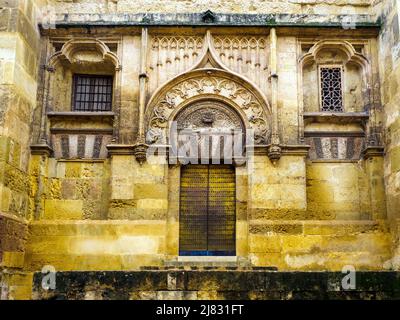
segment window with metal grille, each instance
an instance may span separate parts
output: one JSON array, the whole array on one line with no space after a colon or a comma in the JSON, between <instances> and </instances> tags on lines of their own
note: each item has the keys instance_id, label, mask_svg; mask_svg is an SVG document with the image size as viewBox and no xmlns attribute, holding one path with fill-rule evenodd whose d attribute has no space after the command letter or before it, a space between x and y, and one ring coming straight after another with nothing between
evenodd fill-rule
<instances>
[{"instance_id":1,"label":"window with metal grille","mask_svg":"<svg viewBox=\"0 0 400 320\"><path fill-rule=\"evenodd\" d=\"M320 67L320 77L321 99L321 111L338 112L343 112L343 82L342 67Z\"/></svg>"},{"instance_id":2,"label":"window with metal grille","mask_svg":"<svg viewBox=\"0 0 400 320\"><path fill-rule=\"evenodd\" d=\"M113 77L111 76L78 75L74 75L73 86L73 103L72 107L73 111L83 111L91 112L112 111L112 99Z\"/></svg>"}]
</instances>

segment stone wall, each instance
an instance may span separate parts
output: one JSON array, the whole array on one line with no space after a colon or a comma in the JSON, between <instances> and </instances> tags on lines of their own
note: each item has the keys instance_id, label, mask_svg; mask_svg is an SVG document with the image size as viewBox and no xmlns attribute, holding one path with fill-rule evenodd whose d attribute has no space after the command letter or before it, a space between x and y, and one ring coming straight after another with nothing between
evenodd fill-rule
<instances>
[{"instance_id":1,"label":"stone wall","mask_svg":"<svg viewBox=\"0 0 400 320\"><path fill-rule=\"evenodd\" d=\"M2 215L0 218L0 259L1 263L0 266L4 267L19 268L23 268L24 264L24 258L25 246L27 238L28 232L28 227L26 223L17 218L10 216L6 216Z\"/></svg>"},{"instance_id":2,"label":"stone wall","mask_svg":"<svg viewBox=\"0 0 400 320\"><path fill-rule=\"evenodd\" d=\"M399 11L400 9L398 1L386 1L382 3L382 11L381 15L384 25L379 40L381 57L380 61L382 88L382 100L385 112L385 116L384 123L386 131L385 142L386 146L385 169L385 178L387 201L388 214L394 237L395 245L398 249L399 233L398 229L400 214L399 208L400 204L400 120L400 112L399 103L400 95L398 91L398 86L400 74L400 65L399 52L400 44L399 21ZM399 266L398 252L392 262L392 266L397 267Z\"/></svg>"},{"instance_id":3,"label":"stone wall","mask_svg":"<svg viewBox=\"0 0 400 320\"><path fill-rule=\"evenodd\" d=\"M28 219L33 204L30 197L32 184L30 184L29 169L32 118L36 105L37 80L39 67L40 37L37 25L37 5L43 5L43 1L2 1L0 11L0 102L0 245L0 255L1 299L30 297L25 293L30 290L29 280L19 278L18 270L24 268L24 259L25 247L28 236Z\"/></svg>"},{"instance_id":4,"label":"stone wall","mask_svg":"<svg viewBox=\"0 0 400 320\"><path fill-rule=\"evenodd\" d=\"M146 63L149 79L148 91L142 92L138 89L139 72L143 61L139 28L131 27L124 30L116 28L106 37L104 28L95 29L96 38L88 37L83 29L77 28L72 31L75 35L110 45L122 65L120 72L120 104L115 103L115 112L120 105L117 144L108 146L108 160L66 159L63 152L44 160L35 154L31 162L31 174L40 187L34 189L35 209L27 255L27 268L35 272L48 263L62 271L87 270L131 270L150 265L157 266L179 263L179 225L180 167L166 164L163 154L150 159L142 165L135 159L133 145L138 134L138 114L140 95L145 95L146 101L169 88L173 97L176 90L187 90L167 83L175 76L208 61L199 61L206 45L204 30L168 28L159 33L156 28L150 30ZM307 129L313 134L332 132L338 154L340 135L355 131L356 137L345 138L355 143L343 155L333 157L334 141L328 148L325 143L321 154L314 148L314 158L308 159L306 146L302 145L302 105L301 92L315 85L315 81L303 87L299 73L299 60L315 42L314 36L318 32L328 37L330 30L316 29L306 36L305 53L298 37L288 35L287 30L279 30L277 48L279 83L276 100L281 142L285 152L275 165L267 156L268 147L259 147L254 157L250 157L249 167L237 167L237 263L258 266L273 266L283 270L339 270L350 261L359 268L369 270L380 270L390 257L389 235L383 221L386 216L381 157L362 158L366 140L363 126L358 123L320 123L316 121L307 124ZM232 30L213 28L211 35L223 66L241 73L245 77L235 84L243 86L249 78L271 102L271 83L267 81L271 50L271 39L252 27L246 35L241 30L237 36ZM66 114L57 115L51 114L49 124L50 130L103 130L111 127L77 115L66 121ZM378 56L371 49L377 32L362 28L352 41L366 51L374 70ZM242 54L247 56L247 50L253 50L253 58L241 63L232 63L230 39L243 43ZM57 47L69 46L70 35L60 30L49 30L51 55ZM50 96L65 92L65 83L52 83ZM92 50L76 56L83 57L85 69L90 65L90 59L97 59ZM224 87L217 98L227 100L229 87ZM188 83L188 93L182 95L181 100L195 97ZM361 111L365 106L358 100L357 108L348 111ZM70 102L65 106L53 110L67 112ZM335 29L334 38L339 39L340 31ZM59 148L57 139L48 142ZM177 111L170 107L168 115ZM360 42L361 35L369 39ZM178 42L182 52L176 52ZM180 31L180 36L171 34ZM233 99L240 99L232 94Z\"/></svg>"},{"instance_id":5,"label":"stone wall","mask_svg":"<svg viewBox=\"0 0 400 320\"><path fill-rule=\"evenodd\" d=\"M245 2L238 0L233 0L221 2L216 0L211 1L203 0L197 0L179 1L175 0L161 1L154 1L142 0L134 2L127 0L105 0L93 2L88 0L80 0L76 2L68 0L62 1L58 0L49 2L55 6L59 12L78 13L113 13L118 12L127 13L148 12L163 13L167 12L176 13L176 12L183 13L203 12L209 10L221 13L247 13L251 14L262 13L293 13L308 14L319 13L338 14L350 12L359 13L369 13L371 3L367 0L352 0L348 1L336 0L329 1L317 0L295 0L289 1L285 0L273 1L272 0L266 1L258 0Z\"/></svg>"},{"instance_id":6,"label":"stone wall","mask_svg":"<svg viewBox=\"0 0 400 320\"><path fill-rule=\"evenodd\" d=\"M158 270L135 272L77 272L57 273L55 279L56 290L43 291L42 284L43 275L39 273L34 273L33 299L40 300L54 299L61 300L150 300L284 300L361 300L398 300L400 296L400 286L398 273L392 272L361 272L356 274L356 290L342 290L342 280L345 274L326 272L322 273L304 272L288 273L260 270L176 270L172 271Z\"/></svg>"},{"instance_id":7,"label":"stone wall","mask_svg":"<svg viewBox=\"0 0 400 320\"><path fill-rule=\"evenodd\" d=\"M32 204L29 199L30 191L30 182L28 172L30 153L32 115L36 106L37 81L39 65L40 37L37 25L37 7L39 1L2 1L1 10L0 45L2 49L0 53L0 98L1 102L0 117L0 221L1 238L0 254L3 258L3 263L8 267L22 267L21 254L23 254L27 235L27 222L29 209ZM9 259L18 261L14 266ZM15 254L18 258L6 258Z\"/></svg>"},{"instance_id":8,"label":"stone wall","mask_svg":"<svg viewBox=\"0 0 400 320\"><path fill-rule=\"evenodd\" d=\"M252 172L243 167L237 167L237 265L278 268L279 270L338 271L348 264L362 270L379 270L399 267L397 256L392 260L392 241L386 221L387 217L397 246L400 160L398 76L399 29L398 8L394 1L322 1L318 0L274 1L79 1L48 1L64 19L57 30L43 30L41 39L36 26L35 7L43 5L45 1L6 1L0 10L0 100L0 266L12 269L2 274L2 298L29 297L30 274L14 275L15 269L37 271L50 264L58 271L131 271L150 266L160 267L184 263L179 258L179 197L180 167L166 165L162 154L141 165L134 156L134 146L139 135L140 108L169 80L190 68L210 67L229 68L244 77L237 84L246 90L255 85L275 111L279 122L279 137L283 154L277 164L269 160L267 147L259 147L254 157ZM154 283L154 288L140 286L128 293L119 281L122 274L94 273L60 274L63 284L72 286L55 294L60 298L84 298L119 297L139 299L144 297L217 298L276 298L305 297L307 285L301 280L302 289L278 289L266 293L261 289L270 276L256 273L225 274L224 280L213 274L183 274L184 279L194 279L183 285L180 291L165 286L166 272L137 275ZM304 112L318 112L317 90L317 77L301 79L301 59L321 38L329 38L334 44L345 39L353 57L360 62L362 53L369 60L364 70L350 66L351 80L346 86L346 107L350 113L370 111L371 117L365 126L365 115L355 115L338 121L313 115L303 118ZM137 20L125 13L172 13L167 17L177 23L183 18L174 13L189 13L184 17L189 23L194 9L199 14L209 9L218 13L305 14L307 18L287 16L291 22L330 24L333 18L336 28L277 28L278 36L276 58L269 30L254 26L249 29L212 27L209 35L204 28L150 28L148 51L142 52L141 27L136 25L118 28L89 27L63 28L61 24L88 23L88 13L93 25ZM71 73L79 71L113 74L116 82L115 110L104 118L70 116ZM99 132L107 136L98 147L98 156L81 159L77 151L79 138L85 135L100 136ZM54 71L52 64L38 74L39 67L72 38L89 40L71 45ZM91 280L104 275L105 282L114 281L119 293L109 292L90 284L88 289L76 284L84 276ZM364 27L354 30L342 30L337 14L361 14ZM197 62L211 34L220 63L213 59ZM393 297L395 289L362 289L355 297ZM241 99L228 86L214 91L214 97L225 101ZM230 281L237 277L260 284L258 288L229 287ZM49 114L46 126L39 126L42 107L54 113L61 110L64 114ZM275 57L277 62L278 85L276 89L269 80ZM46 140L55 150L33 148L32 155L29 146ZM380 15L384 24L377 43L378 28L373 22ZM371 86L362 87L356 85L367 72ZM49 298L38 287L37 274L34 298ZM240 43L242 56L233 64L236 43ZM208 276L212 279L207 290L200 285ZM323 297L348 297L325 291ZM383 142L387 147L384 161L380 149ZM366 145L376 147L377 152L365 152ZM81 55L73 56L81 46L87 48ZM264 15L257 25L265 27L267 21ZM160 23L161 15L154 15L152 23ZM308 157L304 143L310 143L311 151ZM216 282L224 284L226 289L214 288ZM190 94L182 94L182 99L197 98ZM383 140L380 130L383 126L387 129ZM148 87L142 85L144 77L148 77ZM165 282L158 287L155 281L160 278ZM311 290L313 298L322 295ZM98 58L104 63L91 65ZM106 13L121 13L116 18ZM68 138L68 150L62 145ZM50 81L49 93L44 85ZM85 63L73 63L81 58ZM333 53L328 51L327 62Z\"/></svg>"}]
</instances>

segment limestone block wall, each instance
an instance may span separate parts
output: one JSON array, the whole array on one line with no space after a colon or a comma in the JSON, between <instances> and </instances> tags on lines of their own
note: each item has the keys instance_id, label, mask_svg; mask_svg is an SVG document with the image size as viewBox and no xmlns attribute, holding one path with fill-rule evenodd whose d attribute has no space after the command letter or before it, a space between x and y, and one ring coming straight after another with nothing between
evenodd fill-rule
<instances>
[{"instance_id":1,"label":"limestone block wall","mask_svg":"<svg viewBox=\"0 0 400 320\"><path fill-rule=\"evenodd\" d=\"M73 161L67 162L51 160L49 162L49 175L45 182L46 196L43 214L39 219L43 220L101 220L107 218L107 212L109 192L109 163L105 162L85 162Z\"/></svg>"},{"instance_id":2,"label":"limestone block wall","mask_svg":"<svg viewBox=\"0 0 400 320\"><path fill-rule=\"evenodd\" d=\"M353 124L311 124L306 127L313 134L323 131L355 132L358 137L328 137L330 146L326 148L325 137L322 153L314 144L310 153L314 158L308 160L305 146L300 147L302 122L300 93L302 86L299 76L299 41L297 37L279 34L277 47L279 80L278 93L278 117L280 125L279 135L286 152L274 166L266 154L267 148L258 150L248 167L237 167L237 254L241 263L256 266L275 266L282 270L341 270L344 265L351 264L363 269L381 269L390 256L389 238L386 226L379 221L387 217L382 175L382 162L380 157L361 159L365 141L362 126ZM115 50L120 58L122 65L120 89L121 102L118 120L119 145L110 146L107 160L65 159L58 153L57 159L33 155L31 162L32 188L30 200L33 204L31 214L34 220L31 225L26 265L27 270L39 270L47 263L62 271L87 270L135 270L141 267L166 265L178 262L179 242L179 201L180 167L166 165L164 156L153 157L140 166L133 154L132 146L136 141L138 121L140 55L141 39L136 28L132 28L132 35L123 35ZM158 46L150 47L149 86L146 98L150 97L158 87L168 80L162 70L168 69L168 76L184 70L176 52L164 52L161 56L163 66L153 64ZM100 124L92 120L67 121L61 117L57 120L50 120L53 129L109 129L110 125ZM257 44L268 56L266 37L258 38ZM256 81L257 75L256 63L247 76ZM259 80L269 98L271 86ZM171 44L174 38L169 35L160 37ZM157 30L151 30L151 40L157 39ZM351 147L343 151L338 143ZM267 58L263 54L252 62ZM98 30L100 37L104 37L103 31ZM111 36L116 39L118 30ZM296 147L304 150L296 153ZM181 40L194 36L190 34ZM239 65L237 71L244 70Z\"/></svg>"},{"instance_id":3,"label":"limestone block wall","mask_svg":"<svg viewBox=\"0 0 400 320\"><path fill-rule=\"evenodd\" d=\"M231 0L223 2L217 1L197 0L181 1L173 0L153 2L144 0L133 2L129 0L115 0L109 1L105 0L93 2L88 0L80 0L76 3L69 0L54 0L49 2L58 8L56 9L61 12L76 13L80 14L85 13L112 13L117 12L130 13L145 12L158 13L173 12L184 12L191 13L195 10L197 12L203 12L209 9L216 12L225 13L294 13L310 14L315 13L321 13L338 14L349 11L356 13L369 13L371 9L371 3L367 0L356 0L346 1L336 0L332 1L312 0L294 0L264 1L260 0L245 2L238 0Z\"/></svg>"},{"instance_id":4,"label":"limestone block wall","mask_svg":"<svg viewBox=\"0 0 400 320\"><path fill-rule=\"evenodd\" d=\"M30 155L31 131L32 116L36 106L37 81L39 64L40 38L37 22L36 8L40 1L26 0L28 1L7 1L2 3L0 11L0 102L0 231L0 266L11 268L21 268L23 264L23 257L27 235L27 221L31 204L29 197L30 193L30 182L28 172Z\"/></svg>"},{"instance_id":5,"label":"limestone block wall","mask_svg":"<svg viewBox=\"0 0 400 320\"><path fill-rule=\"evenodd\" d=\"M276 266L280 270L340 270L348 264L364 270L381 269L391 256L391 239L384 221L386 214L382 168L382 158L378 157L366 162L352 163L307 162L302 156L288 156L283 158L278 166L272 166L267 159L260 156L255 159L255 174L250 176L249 194L248 258L253 266Z\"/></svg>"},{"instance_id":6,"label":"limestone block wall","mask_svg":"<svg viewBox=\"0 0 400 320\"><path fill-rule=\"evenodd\" d=\"M251 201L250 210L250 215L251 219L265 219L269 220L287 218L301 219L305 217L305 213L307 209L306 196L305 165L304 158L300 156L287 156L282 158L277 166L273 166L267 157L263 156L255 156L254 163L254 171L249 173L249 200Z\"/></svg>"},{"instance_id":7,"label":"limestone block wall","mask_svg":"<svg viewBox=\"0 0 400 320\"><path fill-rule=\"evenodd\" d=\"M137 220L133 221L43 221L33 222L30 227L31 235L27 252L28 260L26 270L40 270L46 265L53 265L57 271L75 271L96 270L100 271L137 270L144 266L161 266L165 249L165 234L166 226L165 221L156 221Z\"/></svg>"},{"instance_id":8,"label":"limestone block wall","mask_svg":"<svg viewBox=\"0 0 400 320\"><path fill-rule=\"evenodd\" d=\"M308 219L325 220L371 220L371 209L367 175L361 163L309 163L307 167L307 175Z\"/></svg>"},{"instance_id":9,"label":"limestone block wall","mask_svg":"<svg viewBox=\"0 0 400 320\"><path fill-rule=\"evenodd\" d=\"M71 31L74 35L103 39L122 62L119 83L119 114L115 115L119 143L126 147L124 152L110 152L107 159L85 160L62 159L62 153L57 153L56 159L35 153L29 160L29 132L36 96L36 73L40 60L38 35L23 23L15 33L4 35L4 59L0 61L5 83L3 89L7 108L4 112L4 136L0 140L1 182L1 211L5 213L0 220L0 234L9 234L1 244L0 251L24 251L23 245L27 229L24 218L31 219L29 241L25 264L26 269L36 271L49 264L62 271L97 270L135 270L145 266L161 266L177 259L179 235L179 168L166 165L161 156L140 166L130 149L137 139L139 110L139 85L141 50L140 27L126 30L93 28L94 34L88 35L84 28ZM277 107L280 126L279 136L286 153L275 166L264 153L255 155L252 172L243 167L237 168L237 254L253 266L275 266L282 270L339 270L348 263L362 269L381 269L391 256L390 237L385 223L386 209L382 157L360 158L366 138L357 136L354 141L357 147L352 159L337 157L336 161L312 161L303 154L289 154L290 146L302 144L302 84L299 76L300 38L286 31L278 34L277 53L279 82ZM354 13L364 14L375 13L367 0L348 1L214 1L49 1L61 13L77 13L71 19L83 20L86 13L189 12L203 12L208 9L226 13L272 13L337 14L349 9ZM236 37L246 45L249 37L240 30L240 36L233 35L233 28L216 36L215 48L226 64L256 83L271 101L268 63L270 52L268 35L263 33L257 40L256 50L262 49L260 57L237 64L232 63L231 47L223 47L224 40ZM386 69L391 49L382 49L387 57L381 61L384 72L384 94L388 112L389 146L386 164L386 188L389 192L388 208L391 215L396 216L398 193L396 187L396 105L395 70ZM156 43L150 41L148 68L149 90L144 94L147 101L160 85L195 62L196 55L188 58L185 46L182 56L165 51L159 59ZM54 111L69 111L70 81L67 70L64 78L61 70L52 90L58 99ZM57 128L99 129L94 121L74 123L62 119ZM344 124L339 126L328 125L310 130L363 131L359 126ZM198 37L200 42L204 40L205 31L188 29L181 33L183 38ZM30 0L17 8L8 8L4 14L17 10L21 19L28 15ZM365 106L359 100L361 93L357 86L357 98L349 111L362 111ZM374 79L380 78L375 65L379 54L371 49L368 56L373 62ZM166 32L170 40L183 30L175 28L167 31L161 29L159 37L164 38ZM54 51L69 33L63 30L56 37ZM157 39L158 28L150 31L150 40ZM362 43L375 44L369 33ZM357 72L351 70L353 81L358 83ZM198 56L205 43L200 43L195 51ZM317 103L313 102L310 111L318 111ZM337 137L329 137L331 145L337 143ZM5 222L7 215L13 216L12 222ZM308 35L307 42L319 40ZM317 85L313 78L306 86ZM383 32L381 41L389 43ZM47 45L47 37L42 37L42 43ZM252 29L252 33L259 35L260 30ZM392 23L386 33L391 35ZM12 262L17 256L6 258ZM338 32L331 37L340 37ZM8 243L17 243L14 248Z\"/></svg>"},{"instance_id":10,"label":"limestone block wall","mask_svg":"<svg viewBox=\"0 0 400 320\"><path fill-rule=\"evenodd\" d=\"M163 264L166 248L166 221L168 209L168 168L164 163L157 164L157 159L150 160L150 163L140 166L132 155L113 155L111 159L103 162L58 161L54 159L48 160L47 175L43 178L43 190L41 194L42 209L37 218L30 224L30 236L26 254L27 258L26 265L27 270L40 270L43 266L50 264L60 271L81 270L131 270L146 266L159 266ZM33 175L38 171L32 170Z\"/></svg>"},{"instance_id":11,"label":"limestone block wall","mask_svg":"<svg viewBox=\"0 0 400 320\"><path fill-rule=\"evenodd\" d=\"M166 218L168 209L168 168L165 163L165 159L149 159L149 163L140 166L133 156L113 156L111 172L112 176L112 189L109 219L148 220L162 220Z\"/></svg>"},{"instance_id":12,"label":"limestone block wall","mask_svg":"<svg viewBox=\"0 0 400 320\"><path fill-rule=\"evenodd\" d=\"M398 91L398 85L400 77L400 61L399 50L400 46L399 17L399 4L395 1L386 1L381 4L381 15L384 25L379 40L381 58L380 62L382 101L384 106L385 114L384 122L386 135L385 138L386 147L385 168L384 172L386 189L388 214L394 237L394 247L397 248L395 257L390 265L399 268L398 249L399 235L398 222L400 212L399 208L400 202L400 112L400 95Z\"/></svg>"}]
</instances>

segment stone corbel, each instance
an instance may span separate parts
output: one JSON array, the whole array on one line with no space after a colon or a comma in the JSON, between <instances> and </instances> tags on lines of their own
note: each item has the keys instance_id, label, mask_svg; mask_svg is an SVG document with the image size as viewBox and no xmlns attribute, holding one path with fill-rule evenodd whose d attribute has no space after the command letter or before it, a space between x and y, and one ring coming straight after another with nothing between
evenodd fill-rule
<instances>
[{"instance_id":1,"label":"stone corbel","mask_svg":"<svg viewBox=\"0 0 400 320\"><path fill-rule=\"evenodd\" d=\"M35 144L30 146L32 156L33 155L39 155L49 157L53 154L53 149L46 143L43 143L39 144Z\"/></svg>"},{"instance_id":2,"label":"stone corbel","mask_svg":"<svg viewBox=\"0 0 400 320\"><path fill-rule=\"evenodd\" d=\"M374 157L383 157L385 154L385 148L382 146L370 146L366 147L362 154L364 159L367 160Z\"/></svg>"},{"instance_id":3,"label":"stone corbel","mask_svg":"<svg viewBox=\"0 0 400 320\"><path fill-rule=\"evenodd\" d=\"M271 147L269 149L268 156L271 161L275 166L280 159L281 159L282 155L282 150L280 146L275 144L276 145L271 145Z\"/></svg>"},{"instance_id":4,"label":"stone corbel","mask_svg":"<svg viewBox=\"0 0 400 320\"><path fill-rule=\"evenodd\" d=\"M139 163L141 165L145 163L147 159L147 152L149 148L149 147L146 143L142 143L140 142L133 147L133 153L136 159Z\"/></svg>"}]
</instances>

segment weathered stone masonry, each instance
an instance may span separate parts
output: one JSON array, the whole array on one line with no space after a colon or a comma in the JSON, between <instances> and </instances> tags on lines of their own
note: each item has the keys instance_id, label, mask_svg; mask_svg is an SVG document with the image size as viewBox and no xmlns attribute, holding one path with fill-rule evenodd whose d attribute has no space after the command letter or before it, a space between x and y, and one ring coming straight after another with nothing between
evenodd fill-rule
<instances>
[{"instance_id":1,"label":"weathered stone masonry","mask_svg":"<svg viewBox=\"0 0 400 320\"><path fill-rule=\"evenodd\" d=\"M397 273L399 266L399 242L400 156L398 83L399 71L399 3L391 0L318 1L163 1L0 1L0 299L93 298L153 299L173 297L181 299L198 298L284 299L299 298L398 298ZM155 146L169 147L170 121L177 120L190 125L213 125L207 105L225 122L255 133L254 152L248 152L248 166L235 166L236 210L235 236L236 257L186 259L180 256L180 201L182 166L166 164L172 155L163 151L146 158L146 151ZM112 108L104 112L85 112L74 110L76 75L102 76L112 80ZM361 280L357 293L345 293L328 285L346 265L355 266ZM47 264L56 268L59 287L53 293L40 290L41 269ZM322 112L322 89L331 85L343 96L326 101L341 112ZM307 290L309 283L299 271L312 271L319 290ZM40 16L44 9L56 10L55 28L47 29L48 15ZM176 289L169 286L171 274L176 274L184 283ZM335 77L321 78L324 69L335 68ZM269 272L256 269L269 267L279 271ZM231 288L232 279L239 279L237 287ZM195 108L199 115L189 116ZM246 287L250 281L258 287ZM202 268L221 268L206 271Z\"/></svg>"}]
</instances>

